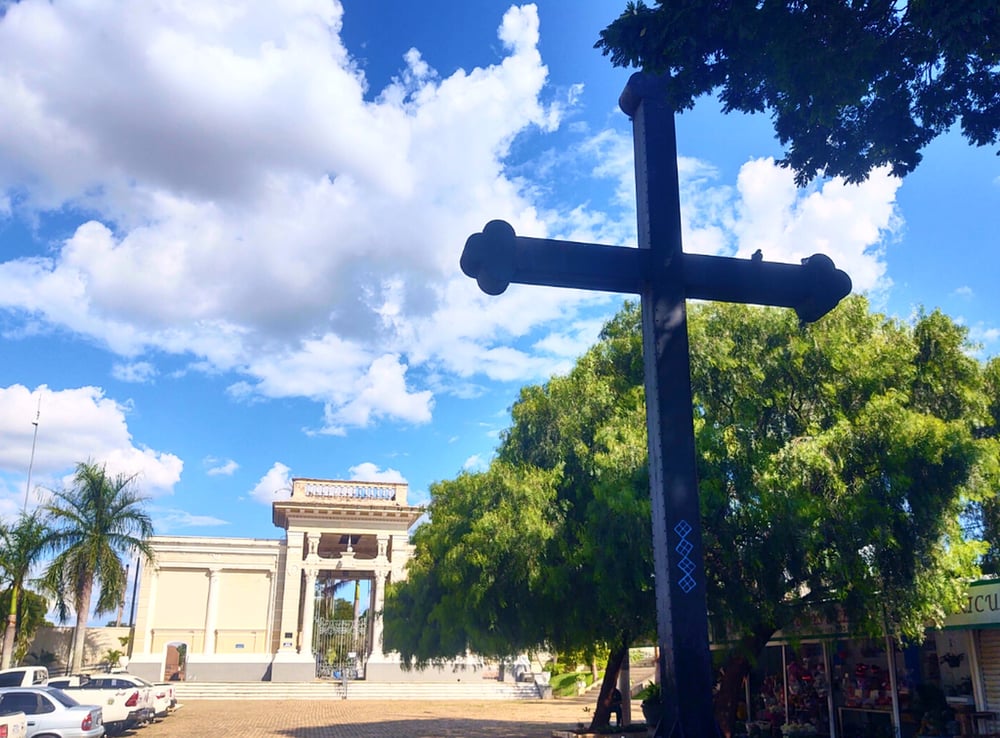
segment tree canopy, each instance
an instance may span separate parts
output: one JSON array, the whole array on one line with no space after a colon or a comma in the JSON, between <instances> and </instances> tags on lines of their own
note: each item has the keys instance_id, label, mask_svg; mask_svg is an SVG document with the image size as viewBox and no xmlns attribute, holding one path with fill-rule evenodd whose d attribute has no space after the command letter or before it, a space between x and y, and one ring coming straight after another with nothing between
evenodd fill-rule
<instances>
[{"instance_id":1,"label":"tree canopy","mask_svg":"<svg viewBox=\"0 0 1000 738\"><path fill-rule=\"evenodd\" d=\"M95 613L111 612L118 606L127 585L122 556L140 552L151 561L156 557L146 540L153 534L152 521L143 508L144 498L134 490L135 475L109 475L104 465L87 462L78 464L71 489L53 491L51 500L43 508L53 530L48 538L48 545L55 555L44 577L46 588L57 593L56 603L61 619L65 619L71 607L76 617L72 672L78 672L82 666L85 630L91 609L95 581L98 585Z\"/></svg>"},{"instance_id":2,"label":"tree canopy","mask_svg":"<svg viewBox=\"0 0 1000 738\"><path fill-rule=\"evenodd\" d=\"M994 499L995 426L985 367L969 356L965 329L937 311L919 315L912 326L872 312L863 297L850 297L820 323L802 328L790 311L721 304L696 304L690 310L692 385L710 615L716 640L733 643L725 674L734 684L719 691L720 720L727 722L749 661L778 629L835 619L858 633L915 637L957 605L983 547L963 536L962 521L970 502ZM651 633L655 625L639 311L630 304L605 327L600 340L566 376L523 389L491 468L433 486L429 522L417 530L409 581L393 586L386 604L386 645L420 661L474 651L501 654L544 643L560 649L599 640L616 646L629 637Z\"/></svg>"},{"instance_id":3,"label":"tree canopy","mask_svg":"<svg viewBox=\"0 0 1000 738\"><path fill-rule=\"evenodd\" d=\"M692 107L697 96L717 92L725 112L770 112L779 141L786 149L781 163L793 169L800 186L820 173L862 182L874 167L888 166L897 177L911 172L921 160L921 150L934 138L958 123L965 138L977 146L996 144L1000 135L1000 3L966 0L658 0L652 8L641 1L628 3L623 14L602 32L596 46L616 64L667 75L668 101L676 111Z\"/></svg>"},{"instance_id":4,"label":"tree canopy","mask_svg":"<svg viewBox=\"0 0 1000 738\"><path fill-rule=\"evenodd\" d=\"M40 562L45 550L49 531L42 516L36 511L30 514L22 512L15 524L9 526L0 522L0 579L8 588L4 593L5 606L3 610L7 615L3 639L3 651L0 668L9 668L14 662L16 643L23 642L26 635L37 627L36 619L25 619L24 614L38 615L36 611L29 613L21 609L41 598L37 595L30 599L31 594L25 588L33 568Z\"/></svg>"}]
</instances>

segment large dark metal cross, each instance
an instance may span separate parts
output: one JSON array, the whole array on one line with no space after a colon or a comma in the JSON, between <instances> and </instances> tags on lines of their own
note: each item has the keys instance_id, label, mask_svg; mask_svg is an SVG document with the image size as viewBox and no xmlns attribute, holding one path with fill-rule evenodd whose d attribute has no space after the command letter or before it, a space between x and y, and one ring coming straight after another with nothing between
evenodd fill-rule
<instances>
[{"instance_id":1,"label":"large dark metal cross","mask_svg":"<svg viewBox=\"0 0 1000 738\"><path fill-rule=\"evenodd\" d=\"M660 652L659 671L665 711L654 735L699 738L719 735L711 705L714 679L709 650L707 608L696 468L685 300L689 298L793 307L803 322L814 321L830 311L851 289L851 279L826 256L814 255L798 265L766 262L756 255L750 260L687 254L682 249L674 112L668 107L660 78L639 73L632 76L618 102L633 122L639 249L521 237L504 221L493 221L467 240L460 267L488 294L499 295L512 282L641 294L641 305L653 532L655 584Z\"/></svg>"}]
</instances>

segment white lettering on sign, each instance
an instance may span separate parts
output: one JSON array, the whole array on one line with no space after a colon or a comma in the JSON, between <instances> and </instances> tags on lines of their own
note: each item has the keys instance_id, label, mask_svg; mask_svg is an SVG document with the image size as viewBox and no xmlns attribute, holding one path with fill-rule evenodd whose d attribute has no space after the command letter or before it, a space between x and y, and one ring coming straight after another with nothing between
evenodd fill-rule
<instances>
[{"instance_id":1,"label":"white lettering on sign","mask_svg":"<svg viewBox=\"0 0 1000 738\"><path fill-rule=\"evenodd\" d=\"M973 628L987 626L994 626L1000 622L1000 581L983 580L969 586L960 611L946 617L944 623L945 628Z\"/></svg>"},{"instance_id":2,"label":"white lettering on sign","mask_svg":"<svg viewBox=\"0 0 1000 738\"><path fill-rule=\"evenodd\" d=\"M988 594L979 594L971 595L966 598L966 604L961 611L967 614L975 613L994 612L1000 611L1000 593L995 592Z\"/></svg>"}]
</instances>

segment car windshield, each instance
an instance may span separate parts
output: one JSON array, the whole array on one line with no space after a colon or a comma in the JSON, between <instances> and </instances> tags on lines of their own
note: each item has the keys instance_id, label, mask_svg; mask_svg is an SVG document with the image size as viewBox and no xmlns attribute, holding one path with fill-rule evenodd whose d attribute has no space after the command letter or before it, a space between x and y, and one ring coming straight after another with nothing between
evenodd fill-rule
<instances>
[{"instance_id":1,"label":"car windshield","mask_svg":"<svg viewBox=\"0 0 1000 738\"><path fill-rule=\"evenodd\" d=\"M19 672L10 672L6 673L0 674L0 687L15 686L20 686L23 679L23 674Z\"/></svg>"},{"instance_id":2,"label":"car windshield","mask_svg":"<svg viewBox=\"0 0 1000 738\"><path fill-rule=\"evenodd\" d=\"M66 707L71 707L79 705L79 702L68 694L57 688L50 688L47 693L54 699Z\"/></svg>"}]
</instances>

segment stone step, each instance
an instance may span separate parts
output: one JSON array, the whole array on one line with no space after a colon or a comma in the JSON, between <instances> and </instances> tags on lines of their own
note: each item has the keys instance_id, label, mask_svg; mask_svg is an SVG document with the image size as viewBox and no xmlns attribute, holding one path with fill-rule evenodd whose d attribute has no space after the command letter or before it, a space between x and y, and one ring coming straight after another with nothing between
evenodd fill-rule
<instances>
[{"instance_id":1,"label":"stone step","mask_svg":"<svg viewBox=\"0 0 1000 738\"><path fill-rule=\"evenodd\" d=\"M418 682L370 682L360 680L347 682L346 698L360 700L504 700L539 699L538 687L527 683L475 682L449 683ZM296 683L250 682L180 682L174 684L177 700L324 700L345 698L344 683L331 681Z\"/></svg>"}]
</instances>

